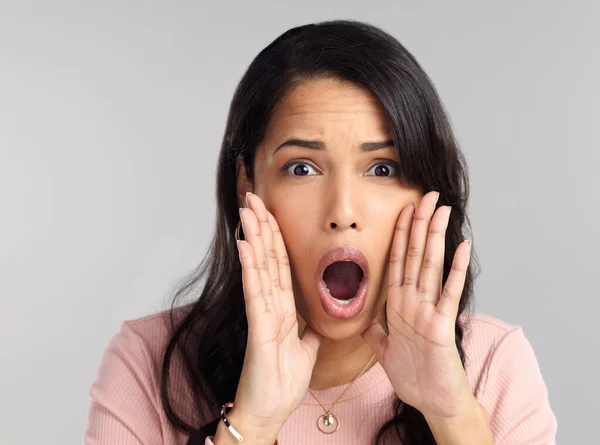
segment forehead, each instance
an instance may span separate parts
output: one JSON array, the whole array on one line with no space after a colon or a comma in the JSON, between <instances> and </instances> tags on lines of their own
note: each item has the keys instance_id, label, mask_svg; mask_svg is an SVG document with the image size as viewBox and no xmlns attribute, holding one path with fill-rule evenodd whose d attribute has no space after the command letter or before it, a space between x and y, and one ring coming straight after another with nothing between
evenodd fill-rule
<instances>
[{"instance_id":1,"label":"forehead","mask_svg":"<svg viewBox=\"0 0 600 445\"><path fill-rule=\"evenodd\" d=\"M388 125L384 110L377 98L367 89L351 83L334 79L322 79L302 82L291 90L274 109L268 132L272 137L276 137L280 133L286 133L290 131L310 133L306 136L326 136L332 130L340 130L353 133L369 133L362 136L380 136L388 133Z\"/></svg>"}]
</instances>

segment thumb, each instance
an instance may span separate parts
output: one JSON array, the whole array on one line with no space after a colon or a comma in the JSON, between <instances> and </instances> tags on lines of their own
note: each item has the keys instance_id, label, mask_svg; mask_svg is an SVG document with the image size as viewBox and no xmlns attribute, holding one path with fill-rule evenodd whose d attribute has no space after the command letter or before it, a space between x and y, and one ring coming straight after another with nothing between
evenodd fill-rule
<instances>
[{"instance_id":1,"label":"thumb","mask_svg":"<svg viewBox=\"0 0 600 445\"><path fill-rule=\"evenodd\" d=\"M303 342L308 346L311 353L313 359L316 360L318 350L324 337L324 336L315 331L306 323L301 340Z\"/></svg>"},{"instance_id":2,"label":"thumb","mask_svg":"<svg viewBox=\"0 0 600 445\"><path fill-rule=\"evenodd\" d=\"M378 359L378 360L383 356L383 352L385 348L387 341L387 336L385 330L376 318L367 329L361 333L362 338L368 343L375 353Z\"/></svg>"}]
</instances>

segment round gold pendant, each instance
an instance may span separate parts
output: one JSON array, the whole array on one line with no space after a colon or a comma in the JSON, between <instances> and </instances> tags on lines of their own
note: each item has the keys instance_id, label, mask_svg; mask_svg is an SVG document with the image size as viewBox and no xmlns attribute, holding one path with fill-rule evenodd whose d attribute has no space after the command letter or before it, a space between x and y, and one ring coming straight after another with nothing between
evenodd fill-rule
<instances>
[{"instance_id":1,"label":"round gold pendant","mask_svg":"<svg viewBox=\"0 0 600 445\"><path fill-rule=\"evenodd\" d=\"M332 413L328 412L320 416L317 421L317 426L320 431L325 434L331 434L335 432L339 427L339 422L336 416Z\"/></svg>"}]
</instances>

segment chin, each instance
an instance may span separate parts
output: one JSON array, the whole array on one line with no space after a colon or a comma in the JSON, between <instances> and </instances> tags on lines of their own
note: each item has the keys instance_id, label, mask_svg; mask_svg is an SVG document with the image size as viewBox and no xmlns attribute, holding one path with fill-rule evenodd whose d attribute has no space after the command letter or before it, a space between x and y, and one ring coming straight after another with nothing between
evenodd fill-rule
<instances>
[{"instance_id":1,"label":"chin","mask_svg":"<svg viewBox=\"0 0 600 445\"><path fill-rule=\"evenodd\" d=\"M354 339L360 336L369 327L373 320L377 318L379 304L374 301L370 301L365 294L365 301L360 311L350 318L339 317L335 312L332 317L324 306L321 298L317 295L313 295L312 298L307 299L303 296L297 294L296 301L297 311L301 318L309 324L311 328L328 339L338 341Z\"/></svg>"},{"instance_id":2,"label":"chin","mask_svg":"<svg viewBox=\"0 0 600 445\"><path fill-rule=\"evenodd\" d=\"M364 316L360 316L349 320L341 320L332 318L321 311L321 313L312 317L309 317L308 323L314 330L328 339L338 341L349 340L360 336L368 327L373 319Z\"/></svg>"}]
</instances>

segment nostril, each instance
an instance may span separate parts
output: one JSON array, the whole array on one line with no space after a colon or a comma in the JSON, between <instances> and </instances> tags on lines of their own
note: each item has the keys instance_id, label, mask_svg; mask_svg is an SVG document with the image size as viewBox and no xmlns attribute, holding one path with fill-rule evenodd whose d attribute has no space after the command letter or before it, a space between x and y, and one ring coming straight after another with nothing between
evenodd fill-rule
<instances>
[{"instance_id":1,"label":"nostril","mask_svg":"<svg viewBox=\"0 0 600 445\"><path fill-rule=\"evenodd\" d=\"M335 222L331 222L330 225L331 228L334 229L338 226L337 225ZM352 228L356 228L357 226L357 224L356 223L352 223L350 227Z\"/></svg>"}]
</instances>

